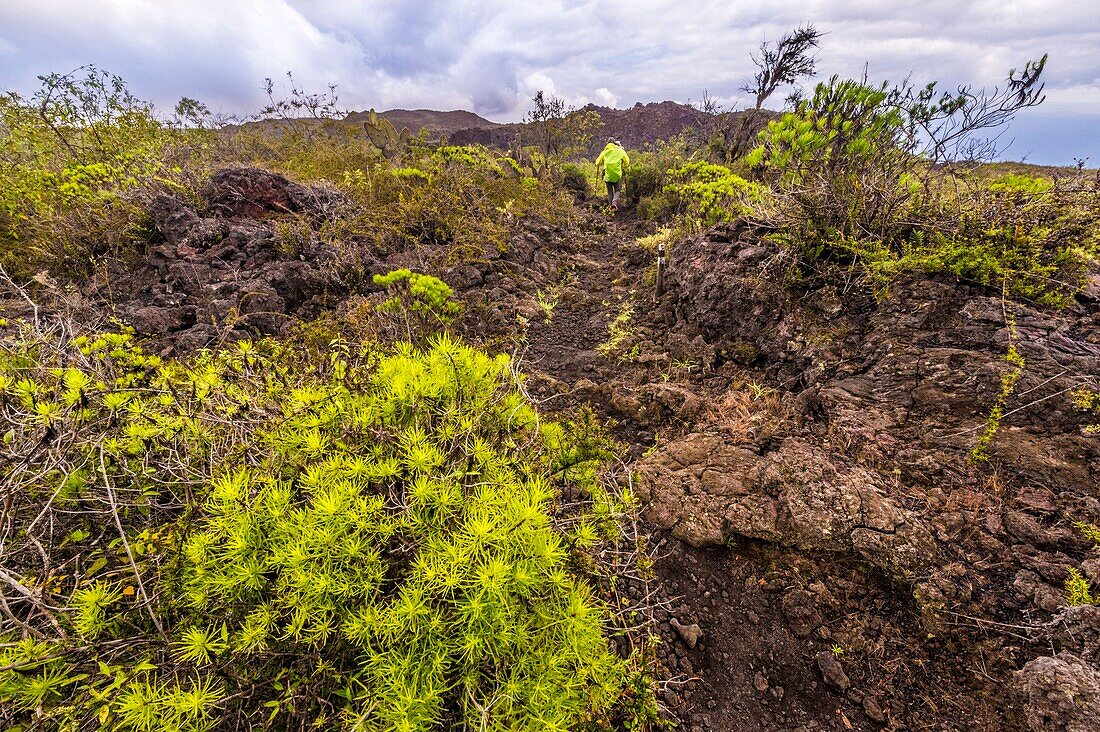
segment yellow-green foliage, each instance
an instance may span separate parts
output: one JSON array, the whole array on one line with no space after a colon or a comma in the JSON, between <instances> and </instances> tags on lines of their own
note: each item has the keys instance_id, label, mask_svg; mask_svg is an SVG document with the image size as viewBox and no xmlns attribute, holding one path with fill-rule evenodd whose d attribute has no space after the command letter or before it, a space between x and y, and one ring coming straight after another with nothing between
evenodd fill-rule
<instances>
[{"instance_id":1,"label":"yellow-green foliage","mask_svg":"<svg viewBox=\"0 0 1100 732\"><path fill-rule=\"evenodd\" d=\"M656 253L661 245L671 246L674 242L674 230L670 227L659 227L653 234L641 237L635 240L636 245L648 251Z\"/></svg>"},{"instance_id":2,"label":"yellow-green foliage","mask_svg":"<svg viewBox=\"0 0 1100 732\"><path fill-rule=\"evenodd\" d=\"M613 320L608 325L608 339L596 346L597 353L608 357L621 351L625 343L632 335L631 320L634 313L633 300L627 299L620 303L618 312Z\"/></svg>"},{"instance_id":3,"label":"yellow-green foliage","mask_svg":"<svg viewBox=\"0 0 1100 732\"><path fill-rule=\"evenodd\" d=\"M404 267L385 274L374 274L373 283L384 288L390 295L377 309L378 315L385 314L397 321L396 326L388 328L389 334L415 342L431 336L447 326L461 310L461 305L453 299L453 290L447 283L434 276L415 272Z\"/></svg>"},{"instance_id":4,"label":"yellow-green foliage","mask_svg":"<svg viewBox=\"0 0 1100 732\"><path fill-rule=\"evenodd\" d=\"M626 174L623 201L628 207L635 208L642 217L651 219L664 218L675 211L678 203L677 197L665 190L670 170L681 168L690 157L688 142L682 136L656 143L650 150L630 150L630 164ZM603 187L601 179L597 186Z\"/></svg>"},{"instance_id":5,"label":"yellow-green foliage","mask_svg":"<svg viewBox=\"0 0 1100 732\"><path fill-rule=\"evenodd\" d=\"M700 161L696 161L667 172L669 181L664 188L678 198L682 209L689 218L707 227L721 221L731 221L751 213L753 204L757 204L763 199L766 189L758 184L752 183L733 173L728 167Z\"/></svg>"},{"instance_id":6,"label":"yellow-green foliage","mask_svg":"<svg viewBox=\"0 0 1100 732\"><path fill-rule=\"evenodd\" d=\"M1093 598L1090 592L1090 587L1088 582L1080 572L1075 568L1071 567L1067 570L1068 576L1065 582L1066 600L1068 606L1076 606L1093 604Z\"/></svg>"},{"instance_id":7,"label":"yellow-green foliage","mask_svg":"<svg viewBox=\"0 0 1100 732\"><path fill-rule=\"evenodd\" d=\"M1087 539L1093 542L1098 547L1100 547L1100 529L1097 525L1085 522L1075 522L1074 527Z\"/></svg>"},{"instance_id":8,"label":"yellow-green foliage","mask_svg":"<svg viewBox=\"0 0 1100 732\"><path fill-rule=\"evenodd\" d=\"M346 247L349 262L362 249L393 251L428 245L450 260L484 257L490 248L505 250L514 219L530 215L560 221L571 211L567 198L549 182L529 177L513 158L480 147L430 146L424 136L397 135L385 121L357 125L334 119L278 118L217 132L202 128L201 104L189 102L189 124L159 119L151 104L132 97L122 80L91 68L83 75L43 77L43 90L27 100L14 94L0 97L0 261L11 274L28 277L45 268L65 274L85 274L99 255L127 253L147 236L147 205L152 195L165 191L191 198L212 167L247 164L268 168L308 184L325 180L340 187L354 204L315 221L323 238Z\"/></svg>"},{"instance_id":9,"label":"yellow-green foliage","mask_svg":"<svg viewBox=\"0 0 1100 732\"><path fill-rule=\"evenodd\" d=\"M406 268L389 271L386 275L379 274L373 277L374 284L390 289L400 285L404 286L403 295L396 296L386 304L395 309L405 309L433 316L441 322L445 322L460 310L459 305L452 300L454 290L443 281L434 276L413 272Z\"/></svg>"},{"instance_id":10,"label":"yellow-green foliage","mask_svg":"<svg viewBox=\"0 0 1100 732\"><path fill-rule=\"evenodd\" d=\"M877 87L835 77L816 86L813 96L799 102L795 109L770 122L759 134L759 145L741 161L772 186L780 203L781 234L812 257L842 253L846 243L875 240L894 250L908 233L908 223L921 215L915 208L921 199L920 161L901 148L905 141L905 120L884 85Z\"/></svg>"},{"instance_id":11,"label":"yellow-green foliage","mask_svg":"<svg viewBox=\"0 0 1100 732\"><path fill-rule=\"evenodd\" d=\"M587 196L591 191L591 187L589 181L590 177L582 165L571 163L567 163L560 166L555 172L555 177L561 187L583 198Z\"/></svg>"},{"instance_id":12,"label":"yellow-green foliage","mask_svg":"<svg viewBox=\"0 0 1100 732\"><path fill-rule=\"evenodd\" d=\"M306 184L323 181L337 185L353 202L327 221L320 235L345 249L351 258L363 249L390 252L431 246L433 256L452 264L457 260L484 257L490 249L506 250L511 225L517 217L534 216L556 221L569 215L569 201L548 182L529 177L514 159L480 146L430 145L425 134L416 137L395 134L391 125L371 112L367 123L351 123L341 120L273 120L239 129L226 136L224 158L272 169Z\"/></svg>"},{"instance_id":13,"label":"yellow-green foliage","mask_svg":"<svg viewBox=\"0 0 1100 732\"><path fill-rule=\"evenodd\" d=\"M835 257L856 260L878 285L905 271L945 272L1003 290L1007 296L1059 308L1071 303L1100 252L1096 226L1100 218L1100 200L1095 189L1078 181L1060 183L1015 173L991 178L949 172L934 173L914 158L889 146L896 143L897 114L863 110L870 122L841 135L834 124L806 111L785 115L761 135L765 142L750 156L772 179L789 220L781 229L781 235L799 245L810 258ZM864 89L855 96L873 101L882 99L882 93ZM847 120L839 122L839 130L847 129ZM868 139L854 146L861 134Z\"/></svg>"},{"instance_id":14,"label":"yellow-green foliage","mask_svg":"<svg viewBox=\"0 0 1100 732\"><path fill-rule=\"evenodd\" d=\"M319 362L295 346L243 343L185 364L144 354L126 333L78 339L74 349L22 330L0 341L0 418L6 449L24 458L0 470L0 479L17 488L11 514L26 525L43 509L69 538L51 559L67 569L42 576L39 555L6 568L64 612L27 617L45 638L15 642L20 630L9 626L0 636L0 721L5 729L77 729L95 720L105 728L124 730L278 729L435 730L465 728L494 730L606 728L627 684L637 694L639 682L610 650L603 631L610 615L576 567L598 568L599 546L615 534L623 499L602 490L595 471L608 448L589 428L541 420L521 393L510 361L441 337L424 351L403 345L390 354L338 344ZM562 490L572 496L568 510L556 502Z\"/></svg>"},{"instance_id":15,"label":"yellow-green foliage","mask_svg":"<svg viewBox=\"0 0 1100 732\"><path fill-rule=\"evenodd\" d=\"M11 92L0 97L0 262L12 273L29 274L43 268L66 273L87 271L93 257L109 251L121 251L140 237L144 204L150 192L166 189L180 191L186 176L181 164L202 167L199 161L213 142L209 132L169 125L156 117L152 106L131 96L121 79L89 67L65 76L41 76L42 90L27 99Z\"/></svg>"},{"instance_id":16,"label":"yellow-green foliage","mask_svg":"<svg viewBox=\"0 0 1100 732\"><path fill-rule=\"evenodd\" d=\"M986 180L962 181L957 225L954 232L913 238L901 265L931 271L945 271L988 285L1004 288L1008 295L1055 307L1065 306L1071 301L1100 252L1095 226L1100 217L1100 203L1094 193L1060 189L1047 179L1011 174Z\"/></svg>"},{"instance_id":17,"label":"yellow-green foliage","mask_svg":"<svg viewBox=\"0 0 1100 732\"><path fill-rule=\"evenodd\" d=\"M834 78L828 82L818 84L812 97L798 103L795 109L770 122L760 134L760 145L746 156L747 165L763 167L784 185L796 184L811 176L858 174L860 167L884 165L885 159L898 157L904 117L890 102L890 97L885 87L873 87L854 81Z\"/></svg>"},{"instance_id":18,"label":"yellow-green foliage","mask_svg":"<svg viewBox=\"0 0 1100 732\"><path fill-rule=\"evenodd\" d=\"M1030 176L1022 173L1007 173L992 178L987 182L987 187L990 192L1012 196L1018 200L1023 199L1033 199L1051 191L1054 185L1049 179Z\"/></svg>"},{"instance_id":19,"label":"yellow-green foliage","mask_svg":"<svg viewBox=\"0 0 1100 732\"><path fill-rule=\"evenodd\" d=\"M876 87L833 78L759 134L760 144L743 160L774 188L773 225L781 238L800 248L811 259L853 260L864 267L879 287L902 271L946 272L1003 290L1008 296L1055 307L1066 306L1078 292L1100 249L1096 223L1100 220L1100 199L1094 184L1079 178L1057 182L1012 172L993 177L952 168L934 168L914 153L919 114L884 85Z\"/></svg>"},{"instance_id":20,"label":"yellow-green foliage","mask_svg":"<svg viewBox=\"0 0 1100 732\"><path fill-rule=\"evenodd\" d=\"M1013 342L1006 353L1005 360L1010 368L1001 376L1000 389L995 402L987 419L987 423L976 445L971 452L972 459L987 461L989 448L1000 427L1008 400L1014 392L1017 383L1023 372L1025 361ZM1015 324L1010 322L1009 327L1015 340Z\"/></svg>"},{"instance_id":21,"label":"yellow-green foliage","mask_svg":"<svg viewBox=\"0 0 1100 732\"><path fill-rule=\"evenodd\" d=\"M1072 401L1077 409L1086 413L1093 419L1099 420L1092 424L1086 425L1085 430L1090 433L1100 432L1100 390L1095 389L1088 386L1081 386L1074 390L1071 394Z\"/></svg>"},{"instance_id":22,"label":"yellow-green foliage","mask_svg":"<svg viewBox=\"0 0 1100 732\"><path fill-rule=\"evenodd\" d=\"M345 212L333 225L332 238L342 243L362 243L388 251L428 246L438 248L449 260L484 257L488 249L506 250L511 224L517 217L536 216L556 221L568 216L569 204L550 182L522 176L514 160L478 147L441 147L435 150L414 146L398 168L385 161L363 166L343 166L336 160L329 174L357 204L354 210Z\"/></svg>"}]
</instances>

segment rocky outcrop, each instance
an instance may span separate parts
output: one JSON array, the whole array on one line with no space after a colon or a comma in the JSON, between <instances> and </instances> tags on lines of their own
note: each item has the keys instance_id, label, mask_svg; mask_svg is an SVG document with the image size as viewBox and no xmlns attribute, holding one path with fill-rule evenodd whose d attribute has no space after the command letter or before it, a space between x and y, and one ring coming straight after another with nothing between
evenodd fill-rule
<instances>
[{"instance_id":1,"label":"rocky outcrop","mask_svg":"<svg viewBox=\"0 0 1100 732\"><path fill-rule=\"evenodd\" d=\"M454 253L445 245L412 248L374 257L371 248L350 240L338 250L317 235L321 225L349 214L353 204L332 188L301 186L278 174L254 168L232 168L215 173L203 188L197 205L164 194L148 206L152 236L141 259L125 268L119 262L106 280L95 284L99 296L113 305L116 316L175 352L185 352L243 338L286 334L293 325L339 307L349 296L378 294L370 275L403 267L436 274L453 287L459 300L470 303L463 315L465 328L482 336L512 331L519 317L536 318L541 312L535 294L558 280L561 253L570 247L557 227L533 219L518 223L506 247L487 246L485 251L455 261ZM666 400L684 399L683 395L667 395Z\"/></svg>"},{"instance_id":2,"label":"rocky outcrop","mask_svg":"<svg viewBox=\"0 0 1100 732\"><path fill-rule=\"evenodd\" d=\"M1026 696L1028 705L1027 720L1032 732L1093 732L1100 728L1100 673L1095 666L1070 653L1061 653L1054 656L1044 656L1031 661L1019 672L1017 682Z\"/></svg>"},{"instance_id":3,"label":"rocky outcrop","mask_svg":"<svg viewBox=\"0 0 1100 732\"><path fill-rule=\"evenodd\" d=\"M293 322L316 315L331 292L339 287L333 248L318 241L309 219L343 203L338 193L321 189L307 189L271 172L250 168L236 168L215 173L205 188L202 210L171 196L160 196L152 202L149 210L154 236L142 261L132 270L114 273L112 283L101 285L114 302L117 315L144 334L154 336L170 347L184 352L228 340L283 333ZM269 218L292 213L296 217L287 224Z\"/></svg>"},{"instance_id":4,"label":"rocky outcrop","mask_svg":"<svg viewBox=\"0 0 1100 732\"><path fill-rule=\"evenodd\" d=\"M990 447L991 462L1014 476L1024 495L1036 496L1040 486L1050 497L1023 505L997 533L1007 530L1019 541L1028 516L1037 523L1039 533L1048 532L1046 519L1059 513L1091 521L1100 516L1100 449L1094 435L1086 434L1087 416L1074 407L1068 393L1100 372L1100 312L1086 301L1058 313L1002 300L998 292L951 278L899 277L878 302L861 288L845 289L826 272L811 282L793 282L788 279L789 255L739 224L715 228L707 237L675 246L671 259L665 323L687 335L698 333L714 351L713 368L724 362L761 370L777 388L796 394L804 424L831 456L855 463L900 486L924 488L974 485L984 471L970 457L1001 389L1001 377L1010 367L1004 356L1012 342L1026 361L1020 379L1005 406L1005 416ZM1040 540L1033 530L1028 541L1049 548L1065 542L1052 535Z\"/></svg>"},{"instance_id":5,"label":"rocky outcrop","mask_svg":"<svg viewBox=\"0 0 1100 732\"><path fill-rule=\"evenodd\" d=\"M280 175L257 168L230 168L215 173L204 187L203 195L208 213L217 218L262 219L274 214L303 213L318 214L335 209L348 203L336 189L319 187L309 188L295 183Z\"/></svg>"},{"instance_id":6,"label":"rocky outcrop","mask_svg":"<svg viewBox=\"0 0 1100 732\"><path fill-rule=\"evenodd\" d=\"M907 608L924 638L943 637L953 664L972 653L975 665L951 674L981 687L1005 709L1006 728L1079 732L1100 728L1100 607L1065 608L1068 568L1076 568L1091 582L1100 576L1098 552L1073 526L1074 522L1100 523L1100 441L1088 428L1093 417L1074 407L1070 393L1100 378L1100 311L1089 288L1059 312L1001 299L1001 292L949 276L901 275L877 295L849 281L850 272L825 266L793 278L791 255L744 224L732 224L673 247L667 291L653 317L669 335L670 359L707 354L703 367L712 373L751 374L792 408L781 430L758 430L757 415L724 411L721 390L687 432L663 441L638 464L647 518L695 547L767 545L813 561L822 552L837 554L823 563L873 565L907 589ZM798 638L828 638L814 595L795 581L780 605L787 625ZM1001 392L1010 345L1025 361L983 459L973 454ZM814 657L825 685L840 691L846 685L828 653ZM850 603L844 608L870 627L883 621L874 611ZM878 722L883 712L872 698L863 714ZM1008 691L1013 674L1022 703ZM754 401L730 402L750 409Z\"/></svg>"},{"instance_id":7,"label":"rocky outcrop","mask_svg":"<svg viewBox=\"0 0 1100 732\"><path fill-rule=\"evenodd\" d=\"M647 514L656 524L669 528L673 535L695 546L720 545L738 536L766 540L807 550L852 551L873 564L900 576L920 570L935 557L935 545L928 530L911 514L891 499L880 478L868 470L836 461L820 449L797 439L786 440L778 450L762 456L750 449L726 444L719 434L691 434L653 453L641 463L642 495L648 501Z\"/></svg>"}]
</instances>

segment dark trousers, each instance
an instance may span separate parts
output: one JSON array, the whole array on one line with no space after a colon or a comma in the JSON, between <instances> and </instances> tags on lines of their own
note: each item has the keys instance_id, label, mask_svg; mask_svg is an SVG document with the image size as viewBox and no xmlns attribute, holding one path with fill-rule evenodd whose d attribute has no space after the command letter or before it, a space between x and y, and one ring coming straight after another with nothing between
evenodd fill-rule
<instances>
[{"instance_id":1,"label":"dark trousers","mask_svg":"<svg viewBox=\"0 0 1100 732\"><path fill-rule=\"evenodd\" d=\"M617 181L605 181L607 192L609 206L617 207L619 196L622 190L624 180L620 179Z\"/></svg>"}]
</instances>

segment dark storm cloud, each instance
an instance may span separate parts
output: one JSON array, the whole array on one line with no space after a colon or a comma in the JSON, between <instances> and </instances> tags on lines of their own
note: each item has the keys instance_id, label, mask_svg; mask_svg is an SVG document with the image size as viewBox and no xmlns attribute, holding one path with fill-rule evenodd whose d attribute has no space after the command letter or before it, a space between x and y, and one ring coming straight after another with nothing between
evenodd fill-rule
<instances>
[{"instance_id":1,"label":"dark storm cloud","mask_svg":"<svg viewBox=\"0 0 1100 732\"><path fill-rule=\"evenodd\" d=\"M1089 0L939 0L893 3L882 0L818 0L743 4L720 1L675 2L648 0L535 0L524 2L446 0L0 0L0 86L25 92L35 87L34 75L94 62L127 78L136 92L167 107L181 96L196 97L223 111L249 111L262 104L261 80L293 70L298 82L314 89L337 82L344 106L468 108L501 120L519 118L537 89L551 91L575 104L699 99L705 90L732 105L743 100L739 87L753 72L748 54L765 38L774 39L785 30L812 20L825 33L818 65L824 75L860 76L865 68L872 79L940 80L946 88L965 83L991 85L1001 82L1009 69L1049 51L1048 82L1052 112L1032 110L1029 117L1059 119L1063 128L1087 137L1100 106L1100 15ZM1029 137L1043 128L1037 121L1025 129Z\"/></svg>"}]
</instances>

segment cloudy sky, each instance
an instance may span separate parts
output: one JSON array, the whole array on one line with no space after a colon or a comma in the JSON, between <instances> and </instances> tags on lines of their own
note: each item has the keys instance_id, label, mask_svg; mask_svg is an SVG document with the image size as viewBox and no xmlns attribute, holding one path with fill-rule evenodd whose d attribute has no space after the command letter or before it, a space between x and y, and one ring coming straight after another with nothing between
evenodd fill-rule
<instances>
[{"instance_id":1,"label":"cloudy sky","mask_svg":"<svg viewBox=\"0 0 1100 732\"><path fill-rule=\"evenodd\" d=\"M337 83L341 106L352 109L403 107L471 110L496 121L521 118L535 90L551 91L577 105L589 102L624 107L639 101L698 101L705 91L730 105L746 101L738 89L752 74L750 54L761 42L807 21L826 33L819 56L820 73L888 79L992 86L1003 81L1009 69L1049 52L1046 104L1023 113L1000 142L1010 145L1004 156L1039 163L1070 164L1075 157L1091 157L1090 165L1100 165L1100 15L1095 0L809 0L798 2L716 0L0 0L0 88L27 93L37 87L36 76L92 63L125 77L135 93L169 110L181 96L197 98L218 112L254 112L263 103L263 78L281 79L288 69L308 91Z\"/></svg>"}]
</instances>

